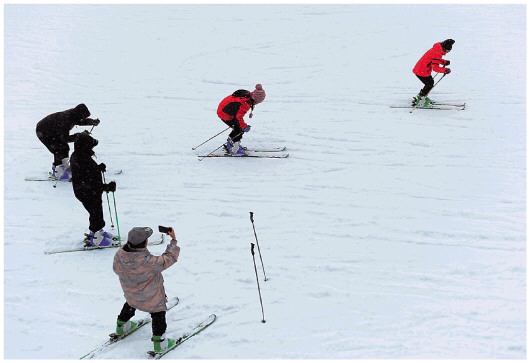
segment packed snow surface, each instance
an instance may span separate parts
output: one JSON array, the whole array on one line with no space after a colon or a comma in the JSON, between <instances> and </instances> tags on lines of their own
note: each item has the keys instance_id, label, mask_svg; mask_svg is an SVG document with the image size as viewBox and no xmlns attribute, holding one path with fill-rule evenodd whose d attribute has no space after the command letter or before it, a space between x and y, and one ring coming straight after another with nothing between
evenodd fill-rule
<instances>
[{"instance_id":1,"label":"packed snow surface","mask_svg":"<svg viewBox=\"0 0 530 363\"><path fill-rule=\"evenodd\" d=\"M49 255L44 252L78 245L88 226L88 214L74 196L70 183L30 182L23 179L48 175L53 157L35 136L35 124L46 115L85 103L101 124L95 128L97 161L107 164L106 180L118 183L115 199L121 236L134 226L174 226L182 250L178 263L164 272L167 295L180 297L180 304L168 313L168 336L178 336L214 312L219 318L213 325L165 357L173 359L411 359L526 359L526 203L525 199L526 77L526 6L520 5L59 5L4 6L4 353L6 359L77 359L107 339L125 299L111 267L115 249ZM193 147L227 127L215 116L219 101L239 88L251 90L260 82L268 96L255 110L242 145L249 147L287 146L288 159L215 158L199 161L197 156L212 151L226 140L227 132L193 151ZM431 92L433 100L468 103L464 111L391 109L390 105L407 105L423 84L410 71L418 59L435 43L450 38L457 40L448 56L452 71ZM143 359L152 347L150 327L145 328L97 356L104 359ZM256 243L249 212L253 213L267 281L259 257L255 255L266 323L263 322L250 243ZM103 201L108 229L111 225L108 204L114 209L112 194ZM155 255L164 252L164 245L149 248Z\"/></svg>"}]
</instances>

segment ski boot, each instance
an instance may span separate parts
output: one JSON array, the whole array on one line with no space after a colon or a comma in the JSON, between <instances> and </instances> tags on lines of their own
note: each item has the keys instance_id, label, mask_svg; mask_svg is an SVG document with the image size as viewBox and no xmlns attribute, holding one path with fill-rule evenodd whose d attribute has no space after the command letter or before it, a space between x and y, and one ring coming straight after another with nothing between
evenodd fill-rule
<instances>
[{"instance_id":1,"label":"ski boot","mask_svg":"<svg viewBox=\"0 0 530 363\"><path fill-rule=\"evenodd\" d=\"M117 243L113 240L114 236L113 235L101 229L100 231L93 233L95 232L90 231L89 235L87 240L85 240L87 247L106 247L115 245Z\"/></svg>"},{"instance_id":2,"label":"ski boot","mask_svg":"<svg viewBox=\"0 0 530 363\"><path fill-rule=\"evenodd\" d=\"M432 103L431 99L425 96L423 100L421 100L420 105L421 106L419 107L428 108L432 107Z\"/></svg>"},{"instance_id":3,"label":"ski boot","mask_svg":"<svg viewBox=\"0 0 530 363\"><path fill-rule=\"evenodd\" d=\"M246 155L245 148L241 146L239 141L237 142L233 142L232 138L227 138L227 143L223 145L226 151L226 153L231 155L232 156L237 156Z\"/></svg>"},{"instance_id":4,"label":"ski boot","mask_svg":"<svg viewBox=\"0 0 530 363\"><path fill-rule=\"evenodd\" d=\"M117 335L125 335L129 333L130 331L135 330L138 325L138 323L130 320L126 322L124 322L119 319L117 319L116 332Z\"/></svg>"},{"instance_id":5,"label":"ski boot","mask_svg":"<svg viewBox=\"0 0 530 363\"><path fill-rule=\"evenodd\" d=\"M154 350L156 353L160 353L172 348L176 343L174 339L170 339L165 337L165 332L163 335L159 336L153 336L151 340L153 342L154 346Z\"/></svg>"},{"instance_id":6,"label":"ski boot","mask_svg":"<svg viewBox=\"0 0 530 363\"><path fill-rule=\"evenodd\" d=\"M230 151L233 146L233 142L231 138L229 138L231 137L227 138L227 142L223 145L224 148L226 153L230 153Z\"/></svg>"},{"instance_id":7,"label":"ski boot","mask_svg":"<svg viewBox=\"0 0 530 363\"><path fill-rule=\"evenodd\" d=\"M70 181L71 179L71 169L70 167L64 168L63 165L57 165L59 166L52 165L52 170L51 177L56 180L66 181Z\"/></svg>"},{"instance_id":8,"label":"ski boot","mask_svg":"<svg viewBox=\"0 0 530 363\"><path fill-rule=\"evenodd\" d=\"M229 149L229 154L233 156L242 156L246 155L245 149L240 145L240 142L234 142L230 148Z\"/></svg>"},{"instance_id":9,"label":"ski boot","mask_svg":"<svg viewBox=\"0 0 530 363\"><path fill-rule=\"evenodd\" d=\"M426 108L432 107L432 103L431 99L425 96L423 96L420 92L418 95L414 97L412 102L412 106L417 107L428 107Z\"/></svg>"}]
</instances>

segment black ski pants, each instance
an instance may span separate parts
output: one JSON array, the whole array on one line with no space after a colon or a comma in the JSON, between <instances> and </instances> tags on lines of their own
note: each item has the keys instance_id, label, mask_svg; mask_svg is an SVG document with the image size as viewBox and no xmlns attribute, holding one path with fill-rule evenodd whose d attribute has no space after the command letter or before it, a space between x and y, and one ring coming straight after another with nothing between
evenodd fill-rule
<instances>
[{"instance_id":1,"label":"black ski pants","mask_svg":"<svg viewBox=\"0 0 530 363\"><path fill-rule=\"evenodd\" d=\"M235 119L228 121L223 120L224 123L228 126L232 128L232 130L229 136L232 140L233 142L237 142L241 140L243 136L243 131L240 126L238 121Z\"/></svg>"},{"instance_id":2,"label":"black ski pants","mask_svg":"<svg viewBox=\"0 0 530 363\"><path fill-rule=\"evenodd\" d=\"M53 165L57 166L62 164L62 160L65 158L68 158L70 149L68 143L62 142L59 138L46 136L45 134L37 130L36 132L39 139L54 156L54 160Z\"/></svg>"},{"instance_id":3,"label":"black ski pants","mask_svg":"<svg viewBox=\"0 0 530 363\"><path fill-rule=\"evenodd\" d=\"M423 89L420 92L421 96L425 96L429 94L430 90L433 88L434 84L434 80L432 76L425 77L419 76L417 76L424 85Z\"/></svg>"},{"instance_id":4,"label":"black ski pants","mask_svg":"<svg viewBox=\"0 0 530 363\"><path fill-rule=\"evenodd\" d=\"M152 330L153 336L160 336L164 334L167 328L166 319L166 311L162 311L158 312L150 313L152 320ZM135 314L136 308L131 307L126 301L121 311L119 315L118 314L118 319L124 322L129 321Z\"/></svg>"},{"instance_id":5,"label":"black ski pants","mask_svg":"<svg viewBox=\"0 0 530 363\"><path fill-rule=\"evenodd\" d=\"M105 225L102 202L102 194L97 195L76 195L76 197L83 205L89 214L89 228L91 232L96 232L102 229Z\"/></svg>"}]
</instances>

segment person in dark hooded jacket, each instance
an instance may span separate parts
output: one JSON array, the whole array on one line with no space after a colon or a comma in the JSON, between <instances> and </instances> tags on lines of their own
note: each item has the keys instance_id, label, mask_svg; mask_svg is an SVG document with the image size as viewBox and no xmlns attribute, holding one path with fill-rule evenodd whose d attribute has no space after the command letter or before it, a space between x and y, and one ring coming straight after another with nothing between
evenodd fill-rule
<instances>
[{"instance_id":1,"label":"person in dark hooded jacket","mask_svg":"<svg viewBox=\"0 0 530 363\"><path fill-rule=\"evenodd\" d=\"M68 162L69 153L70 149L68 143L75 141L75 135L70 135L70 132L74 126L96 126L100 123L100 119L93 119L89 118L90 112L85 104L80 104L73 108L59 112L54 113L47 116L37 123L36 132L38 138L54 156L54 160L52 166L52 175L54 178L70 180L71 176L71 171Z\"/></svg>"},{"instance_id":2,"label":"person in dark hooded jacket","mask_svg":"<svg viewBox=\"0 0 530 363\"><path fill-rule=\"evenodd\" d=\"M450 52L455 41L452 39L447 39L442 42L435 43L432 48L425 53L416 64L412 72L417 76L424 85L423 89L419 93L413 100L413 106L430 107L431 105L431 101L427 96L434 86L434 80L431 75L432 71L445 74L450 74L451 69L444 67L450 64L449 60L442 59L442 56Z\"/></svg>"},{"instance_id":3,"label":"person in dark hooded jacket","mask_svg":"<svg viewBox=\"0 0 530 363\"><path fill-rule=\"evenodd\" d=\"M91 157L95 154L93 148L98 144L98 140L91 137L88 131L78 133L74 145L74 151L71 156L70 162L72 170L72 180L74 195L83 205L89 214L89 228L90 232L88 241L90 246L110 246L113 242L113 235L103 230L105 223L103 214L102 197L102 192L112 192L116 191L116 183L113 181L107 184L103 184L102 172L106 172L106 167L104 163L99 164Z\"/></svg>"}]
</instances>

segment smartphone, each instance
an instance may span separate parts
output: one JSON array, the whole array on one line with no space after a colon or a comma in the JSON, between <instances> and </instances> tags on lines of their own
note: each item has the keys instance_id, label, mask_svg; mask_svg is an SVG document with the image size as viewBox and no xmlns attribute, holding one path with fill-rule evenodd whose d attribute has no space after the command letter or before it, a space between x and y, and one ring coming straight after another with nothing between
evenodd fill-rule
<instances>
[{"instance_id":1,"label":"smartphone","mask_svg":"<svg viewBox=\"0 0 530 363\"><path fill-rule=\"evenodd\" d=\"M171 227L158 226L160 227L158 227L159 231L159 232L168 234L172 230Z\"/></svg>"}]
</instances>

